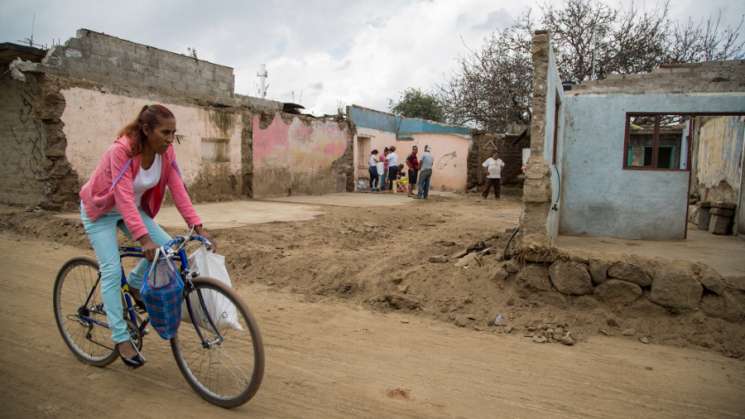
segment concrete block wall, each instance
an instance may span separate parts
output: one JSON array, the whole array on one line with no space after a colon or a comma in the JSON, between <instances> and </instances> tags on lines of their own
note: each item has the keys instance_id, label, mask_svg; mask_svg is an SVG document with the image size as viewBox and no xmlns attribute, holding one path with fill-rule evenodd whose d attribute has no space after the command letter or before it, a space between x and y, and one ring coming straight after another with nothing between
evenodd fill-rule
<instances>
[{"instance_id":1,"label":"concrete block wall","mask_svg":"<svg viewBox=\"0 0 745 419\"><path fill-rule=\"evenodd\" d=\"M586 82L574 87L568 94L573 95L600 93L652 93L656 92L673 93L704 92L722 92L745 91L745 60L731 60L718 62L683 64L672 64L664 65L650 73L644 74L622 75L611 75L606 79Z\"/></svg>"},{"instance_id":2,"label":"concrete block wall","mask_svg":"<svg viewBox=\"0 0 745 419\"><path fill-rule=\"evenodd\" d=\"M214 100L233 97L234 85L234 75L231 67L211 63L184 55L125 40L85 29L79 29L76 37L67 41L65 45L53 48L42 62L46 71L64 76L87 80L105 85L122 87L131 91L149 92L153 90L173 96L181 96Z\"/></svg>"}]
</instances>

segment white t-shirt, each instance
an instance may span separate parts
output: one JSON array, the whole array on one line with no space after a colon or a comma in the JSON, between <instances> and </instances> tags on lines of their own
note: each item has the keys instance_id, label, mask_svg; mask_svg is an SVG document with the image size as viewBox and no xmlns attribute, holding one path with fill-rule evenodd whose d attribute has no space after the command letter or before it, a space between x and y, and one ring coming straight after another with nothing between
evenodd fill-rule
<instances>
[{"instance_id":1,"label":"white t-shirt","mask_svg":"<svg viewBox=\"0 0 745 419\"><path fill-rule=\"evenodd\" d=\"M387 157L389 168L395 166L397 167L398 165L398 158L396 153L394 152L390 152Z\"/></svg>"},{"instance_id":2,"label":"white t-shirt","mask_svg":"<svg viewBox=\"0 0 745 419\"><path fill-rule=\"evenodd\" d=\"M141 166L138 173L135 178L133 185L135 196L135 202L138 208L141 208L141 201L142 197L146 191L158 184L161 174L161 167L162 163L160 154L156 154L153 162L149 168L145 169Z\"/></svg>"},{"instance_id":3,"label":"white t-shirt","mask_svg":"<svg viewBox=\"0 0 745 419\"><path fill-rule=\"evenodd\" d=\"M505 164L501 159L497 158L496 160L490 157L481 165L486 168L488 172L488 178L496 179L501 178L501 171Z\"/></svg>"},{"instance_id":4,"label":"white t-shirt","mask_svg":"<svg viewBox=\"0 0 745 419\"><path fill-rule=\"evenodd\" d=\"M368 166L371 167L376 167L377 162L378 160L376 156L376 155L371 154L368 161Z\"/></svg>"}]
</instances>

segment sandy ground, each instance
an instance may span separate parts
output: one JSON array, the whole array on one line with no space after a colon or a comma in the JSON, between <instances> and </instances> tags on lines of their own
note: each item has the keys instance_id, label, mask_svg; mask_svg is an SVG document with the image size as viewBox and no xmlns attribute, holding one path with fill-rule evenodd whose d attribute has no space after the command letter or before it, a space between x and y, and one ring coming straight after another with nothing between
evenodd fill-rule
<instances>
[{"instance_id":1,"label":"sandy ground","mask_svg":"<svg viewBox=\"0 0 745 419\"><path fill-rule=\"evenodd\" d=\"M558 236L557 245L563 248L580 251L584 253L603 254L635 254L648 257L655 257L702 262L712 267L725 276L740 276L745 277L745 240L732 236L720 236L701 231L689 224L688 236L687 240L667 241L628 240L604 237L566 236Z\"/></svg>"},{"instance_id":2,"label":"sandy ground","mask_svg":"<svg viewBox=\"0 0 745 419\"><path fill-rule=\"evenodd\" d=\"M217 417L228 416L280 418L415 417L745 417L745 326L693 313L673 316L652 303L616 310L599 305L593 297L539 299L516 296L509 281L492 280L499 263L495 253L465 267L427 261L433 255L449 256L480 240L500 253L519 217L520 207L517 197L486 201L473 196L434 196L426 202L393 195L345 194L339 196L300 198L292 202L238 202L197 206L226 258L235 285L255 312L265 337L268 373L257 398L237 411L227 412L203 403L180 376L166 344L154 335L145 341L149 364L136 372L126 370L119 362L103 370L84 366L71 357L56 329L51 309L51 291L55 273L68 257L91 253L79 223L53 214L0 207L0 248L9 262L0 281L0 338L6 350L0 352L0 374L7 384L0 391L0 417L132 417L163 417L163 410L179 417ZM532 343L533 330L557 326L571 331L578 341L574 346ZM496 313L507 318L505 327L490 324ZM174 208L166 208L157 221L173 219ZM183 234L180 222L169 231ZM223 222L236 226L220 230Z\"/></svg>"},{"instance_id":3,"label":"sandy ground","mask_svg":"<svg viewBox=\"0 0 745 419\"><path fill-rule=\"evenodd\" d=\"M223 229L240 227L253 224L310 220L323 213L317 207L302 205L289 205L271 202L255 201L233 201L227 202L198 204L197 209L201 217L209 223L211 229ZM167 228L177 231L185 228L185 223L175 207L164 207L158 215L157 220L159 224ZM78 212L59 214L59 217L77 222L79 222L80 216Z\"/></svg>"},{"instance_id":4,"label":"sandy ground","mask_svg":"<svg viewBox=\"0 0 745 419\"><path fill-rule=\"evenodd\" d=\"M724 418L745 417L745 363L713 353L658 345L642 345L616 338L593 338L579 346L537 345L521 338L459 328L420 315L376 312L359 306L332 301L306 302L302 296L283 292L258 284L238 284L239 293L248 301L261 326L266 346L267 368L263 387L250 403L230 412L211 406L196 396L179 374L166 343L153 335L144 341L149 364L137 371L129 371L119 361L104 369L81 365L66 349L55 326L51 309L51 291L56 270L66 259L86 252L74 247L5 234L0 234L0 250L7 260L0 286L0 337L4 350L0 352L1 399L0 417L17 418L117 418L210 417L303 418L398 417L407 418L584 417L609 418L649 417L660 418Z\"/></svg>"}]
</instances>

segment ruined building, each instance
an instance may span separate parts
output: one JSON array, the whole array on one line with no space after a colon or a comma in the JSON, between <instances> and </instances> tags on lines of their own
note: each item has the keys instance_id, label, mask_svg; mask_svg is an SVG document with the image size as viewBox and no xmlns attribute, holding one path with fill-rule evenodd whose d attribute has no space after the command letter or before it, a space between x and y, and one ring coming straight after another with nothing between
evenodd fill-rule
<instances>
[{"instance_id":1,"label":"ruined building","mask_svg":"<svg viewBox=\"0 0 745 419\"><path fill-rule=\"evenodd\" d=\"M115 138L118 130L133 119L144 104L161 103L173 110L177 120L177 139L176 150L183 175L193 199L197 201L246 197L330 192L350 190L353 186L352 145L353 128L346 121L286 113L282 103L239 95L234 92L234 74L232 68L84 29L64 44L45 51L9 44L0 44L0 95L0 151L7 161L0 169L0 203L58 209L76 207L79 187L93 170L100 156Z\"/></svg>"},{"instance_id":2,"label":"ruined building","mask_svg":"<svg viewBox=\"0 0 745 419\"><path fill-rule=\"evenodd\" d=\"M729 214L729 230L745 235L745 180L743 144L745 108L745 61L733 61L662 66L650 74L614 75L605 80L587 82L564 92L557 71L548 33L539 31L533 38L534 81L531 156L527 167L521 227L525 244L543 246L552 245L559 234L615 237L626 239L674 240L686 238L688 225L689 198L718 201Z\"/></svg>"}]
</instances>

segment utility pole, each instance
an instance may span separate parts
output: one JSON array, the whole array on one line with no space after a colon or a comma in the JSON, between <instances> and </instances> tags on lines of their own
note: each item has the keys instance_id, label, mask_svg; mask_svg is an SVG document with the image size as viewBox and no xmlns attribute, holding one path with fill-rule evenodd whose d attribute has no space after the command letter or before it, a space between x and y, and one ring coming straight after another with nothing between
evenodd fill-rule
<instances>
[{"instance_id":1,"label":"utility pole","mask_svg":"<svg viewBox=\"0 0 745 419\"><path fill-rule=\"evenodd\" d=\"M35 43L34 40L35 22L35 18L36 14L34 12L32 19L31 32L29 37L19 41L16 41L26 44L30 47L38 47L43 49L47 49L45 45L40 45Z\"/></svg>"},{"instance_id":2,"label":"utility pole","mask_svg":"<svg viewBox=\"0 0 745 419\"><path fill-rule=\"evenodd\" d=\"M261 64L257 73L257 77L259 78L259 89L258 93L259 97L264 98L266 97L268 87L267 80L268 76L268 72L265 64Z\"/></svg>"}]
</instances>

